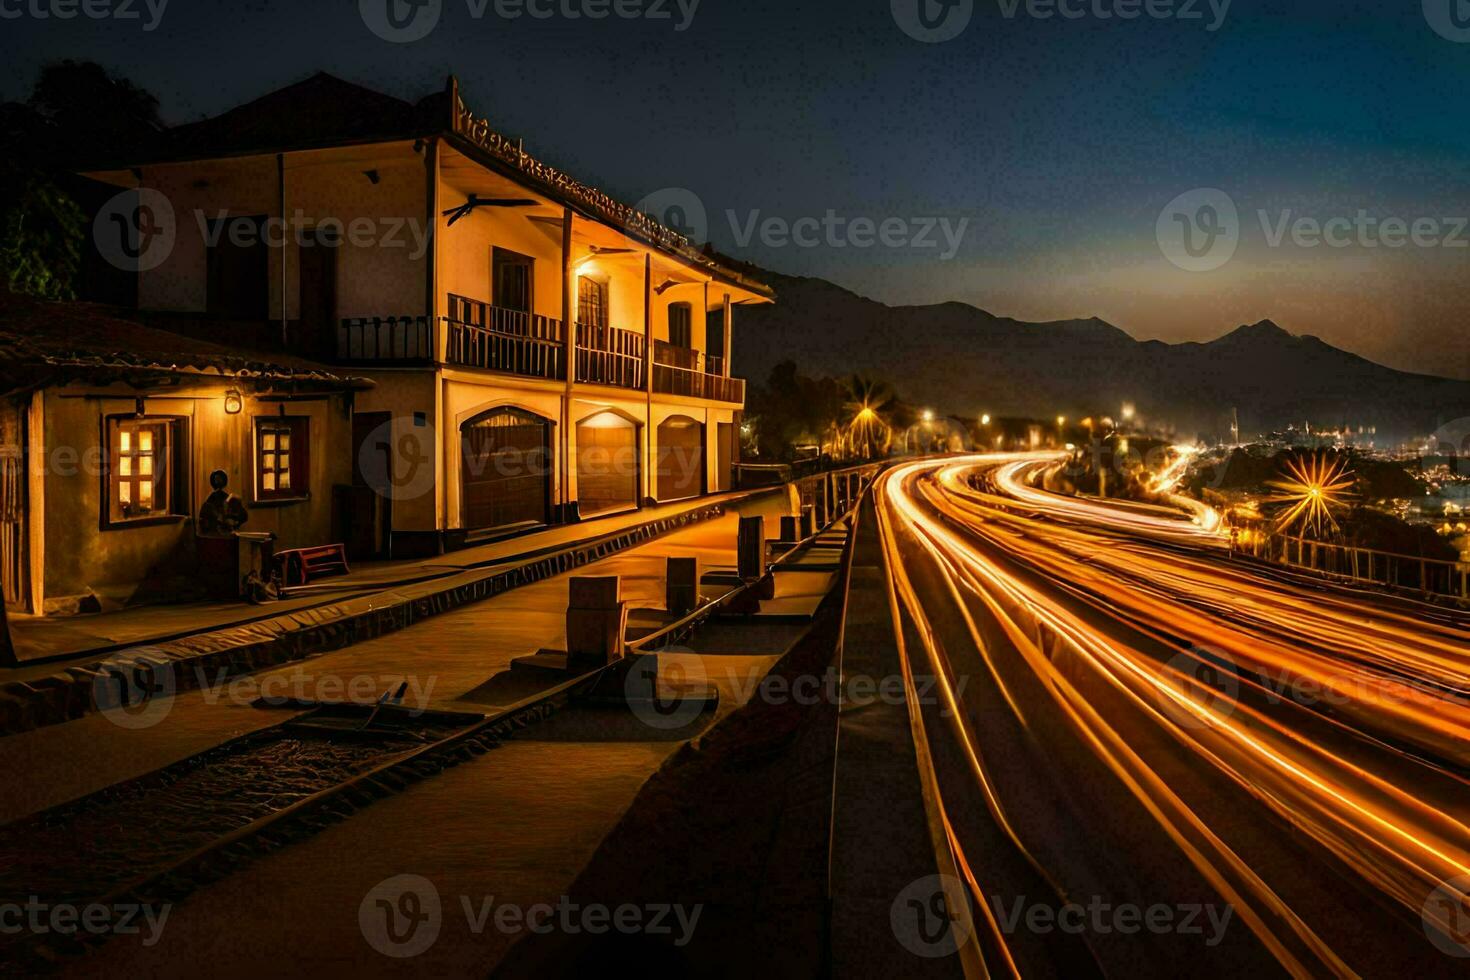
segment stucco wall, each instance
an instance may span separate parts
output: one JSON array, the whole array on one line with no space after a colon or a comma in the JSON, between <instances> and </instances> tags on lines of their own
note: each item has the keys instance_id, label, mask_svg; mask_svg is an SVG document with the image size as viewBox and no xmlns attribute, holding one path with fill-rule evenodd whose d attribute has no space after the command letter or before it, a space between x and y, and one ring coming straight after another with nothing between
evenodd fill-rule
<instances>
[{"instance_id":1,"label":"stucco wall","mask_svg":"<svg viewBox=\"0 0 1470 980\"><path fill-rule=\"evenodd\" d=\"M562 318L562 288L561 231L559 225L529 219L523 209L485 207L476 209L450 227L441 217L438 279L441 294L453 293L475 301L496 303L499 298L492 295L491 273L493 248L497 246L533 259L532 308L535 313L558 319ZM470 193L446 182L443 191L445 209L463 200ZM445 297L441 295L436 302L443 304Z\"/></svg>"},{"instance_id":2,"label":"stucco wall","mask_svg":"<svg viewBox=\"0 0 1470 980\"><path fill-rule=\"evenodd\" d=\"M298 317L300 285L299 228L340 227L342 243L337 249L337 295L339 317L418 315L425 313L428 236L425 165L422 157L407 143L287 154L285 162L285 248L268 248L269 282L268 319L281 317L281 261L286 263L286 317ZM282 204L276 156L264 156L151 166L144 169L142 185L161 192L173 207L175 240L163 264L139 274L139 306L146 310L204 313L207 307L206 220L219 216L263 215L280 221ZM374 185L365 172L373 170L379 181Z\"/></svg>"},{"instance_id":3,"label":"stucco wall","mask_svg":"<svg viewBox=\"0 0 1470 980\"><path fill-rule=\"evenodd\" d=\"M442 511L442 484L437 437L440 415L437 400L437 376L433 370L401 370L355 371L375 381L375 388L355 394L355 413L387 413L391 415L387 441L391 449L393 471L391 475L392 524L395 531L436 531ZM344 439L342 452L349 457L358 447L348 448Z\"/></svg>"},{"instance_id":4,"label":"stucco wall","mask_svg":"<svg viewBox=\"0 0 1470 980\"><path fill-rule=\"evenodd\" d=\"M33 464L42 467L45 572L44 597L49 604L94 592L109 603L165 597L167 577L187 574L194 555L194 515L209 492L208 475L216 468L229 474L229 488L251 508L246 530L275 532L279 549L330 542L332 533L332 487L351 482L350 454L331 449L349 445L351 428L345 394L312 401L268 402L247 395L239 415L224 414L225 384L190 391L188 396L150 397L143 402L146 416L180 416L188 420L188 445L181 465L187 466L188 500L177 500L174 508L190 516L158 524L121 526L103 530L103 418L134 414L134 396L118 389L116 396L100 397L75 389L49 390L44 400L43 447L33 447ZM286 503L254 501L253 423L257 416L277 416L283 403L287 415L308 417L311 436L309 499Z\"/></svg>"}]
</instances>

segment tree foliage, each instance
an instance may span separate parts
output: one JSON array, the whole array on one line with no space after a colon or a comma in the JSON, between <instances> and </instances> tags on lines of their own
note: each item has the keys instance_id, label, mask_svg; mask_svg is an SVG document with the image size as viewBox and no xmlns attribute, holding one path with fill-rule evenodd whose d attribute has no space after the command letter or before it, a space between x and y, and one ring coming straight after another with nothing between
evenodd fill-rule
<instances>
[{"instance_id":1,"label":"tree foliage","mask_svg":"<svg viewBox=\"0 0 1470 980\"><path fill-rule=\"evenodd\" d=\"M893 433L908 425L914 415L886 382L858 374L845 379L803 376L794 362L786 361L775 366L764 384L754 386L749 395L747 412L760 458L785 461L794 457L797 447L816 446L822 454L848 458L868 458L888 453Z\"/></svg>"},{"instance_id":2,"label":"tree foliage","mask_svg":"<svg viewBox=\"0 0 1470 980\"><path fill-rule=\"evenodd\" d=\"M73 199L43 174L33 172L1 178L7 184L0 192L0 267L4 272L6 290L50 300L72 299L76 297L81 264L81 250L86 221L83 211Z\"/></svg>"},{"instance_id":3,"label":"tree foliage","mask_svg":"<svg viewBox=\"0 0 1470 980\"><path fill-rule=\"evenodd\" d=\"M88 62L63 61L42 67L28 101L0 104L0 138L8 151L0 157L0 263L6 289L47 299L75 299L79 288L87 226L85 213L75 199L76 173L98 151L127 156L161 131L157 98L124 79L113 78L101 66Z\"/></svg>"}]
</instances>

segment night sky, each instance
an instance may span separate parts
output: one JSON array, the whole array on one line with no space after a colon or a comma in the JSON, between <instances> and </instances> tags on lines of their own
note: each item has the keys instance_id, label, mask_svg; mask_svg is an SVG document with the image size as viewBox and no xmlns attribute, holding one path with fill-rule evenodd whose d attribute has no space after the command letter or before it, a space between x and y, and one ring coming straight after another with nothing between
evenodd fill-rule
<instances>
[{"instance_id":1,"label":"night sky","mask_svg":"<svg viewBox=\"0 0 1470 980\"><path fill-rule=\"evenodd\" d=\"M976 0L969 25L951 41L923 44L898 27L916 0L807 0L701 0L688 23L676 0L656 0L669 18L544 19L470 15L479 0L445 0L438 25L421 41L392 44L369 30L357 0L169 1L153 30L146 0L125 0L139 19L37 18L54 0L0 0L0 52L8 65L0 98L24 98L40 64L64 57L96 60L157 94L169 123L200 119L321 70L412 100L437 90L454 71L472 105L538 155L632 202L665 187L688 187L703 201L715 246L782 272L820 276L889 303L969 302L994 312L1033 320L1099 315L1142 339L1203 340L1265 317L1397 367L1470 378L1470 169L1470 134L1461 100L1470 88L1470 29L1458 43L1446 0L1234 0L1218 30L1209 0L1193 5L1200 19L1100 19L1089 12L1120 0L1087 0L1082 19L1005 17L1010 0ZM955 256L911 243L806 247L739 237L750 219L822 217L830 210L842 218L969 221ZM1164 258L1155 228L1168 202L1197 187L1225 190L1240 212L1239 251L1219 269L1190 273ZM1298 217L1433 220L1439 244L1390 247L1370 236L1339 248L1270 242L1259 211L1271 225ZM559 10L588 0L537 0Z\"/></svg>"}]
</instances>

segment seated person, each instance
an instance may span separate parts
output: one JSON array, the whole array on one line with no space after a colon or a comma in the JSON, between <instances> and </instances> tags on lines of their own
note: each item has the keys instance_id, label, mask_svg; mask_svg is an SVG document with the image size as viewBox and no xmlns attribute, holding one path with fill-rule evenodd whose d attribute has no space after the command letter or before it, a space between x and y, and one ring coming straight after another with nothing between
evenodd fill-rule
<instances>
[{"instance_id":1,"label":"seated person","mask_svg":"<svg viewBox=\"0 0 1470 980\"><path fill-rule=\"evenodd\" d=\"M213 491L206 499L200 509L197 524L197 533L202 536L219 537L230 536L248 521L248 512L241 498L226 491L228 476L223 470L216 470L210 474L209 480Z\"/></svg>"}]
</instances>

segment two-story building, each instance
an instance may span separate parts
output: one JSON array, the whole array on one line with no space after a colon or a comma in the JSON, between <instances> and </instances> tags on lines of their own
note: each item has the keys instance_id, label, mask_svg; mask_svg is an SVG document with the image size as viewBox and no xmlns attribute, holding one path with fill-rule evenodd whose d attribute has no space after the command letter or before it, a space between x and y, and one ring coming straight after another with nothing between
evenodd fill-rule
<instances>
[{"instance_id":1,"label":"two-story building","mask_svg":"<svg viewBox=\"0 0 1470 980\"><path fill-rule=\"evenodd\" d=\"M348 503L347 531L355 555L400 557L429 554L492 537L730 489L745 384L730 372L734 308L773 301L771 289L724 265L663 224L536 159L470 109L452 77L445 89L413 105L322 74L212 118L170 130L152 157L88 173L126 191L119 205L97 219L99 240L115 227L123 260L138 262L138 309L150 325L222 343L278 350L349 369L375 383L354 396L351 446L313 446L313 451L350 453L353 484L374 490Z\"/></svg>"}]
</instances>

